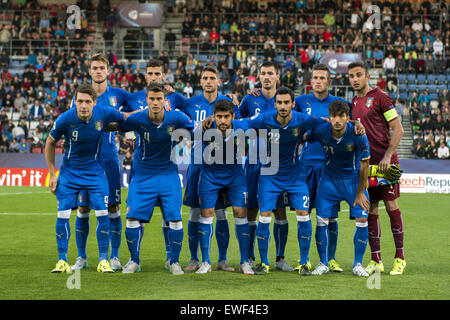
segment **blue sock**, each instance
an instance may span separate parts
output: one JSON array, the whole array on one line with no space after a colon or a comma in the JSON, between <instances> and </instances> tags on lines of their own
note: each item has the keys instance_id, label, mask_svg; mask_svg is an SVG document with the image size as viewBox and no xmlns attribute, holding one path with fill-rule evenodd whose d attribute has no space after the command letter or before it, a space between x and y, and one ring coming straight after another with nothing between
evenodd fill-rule
<instances>
[{"instance_id":1,"label":"blue sock","mask_svg":"<svg viewBox=\"0 0 450 320\"><path fill-rule=\"evenodd\" d=\"M108 259L110 235L110 223L108 214L103 216L97 216L97 229L96 233L99 251L99 261L103 260Z\"/></svg>"},{"instance_id":2,"label":"blue sock","mask_svg":"<svg viewBox=\"0 0 450 320\"><path fill-rule=\"evenodd\" d=\"M250 221L249 224L249 250L248 248L249 255L248 257L253 259L254 261L255 257L255 241L257 226L257 222L255 221Z\"/></svg>"},{"instance_id":3,"label":"blue sock","mask_svg":"<svg viewBox=\"0 0 450 320\"><path fill-rule=\"evenodd\" d=\"M199 241L199 231L198 233L199 227L199 222L189 220L188 223L188 240L189 248L191 256L191 260L194 260L199 261L198 253Z\"/></svg>"},{"instance_id":4,"label":"blue sock","mask_svg":"<svg viewBox=\"0 0 450 320\"><path fill-rule=\"evenodd\" d=\"M285 253L285 250L288 237L288 220L277 220L275 219L273 227L273 233L275 241L276 249L276 256L279 257L284 257Z\"/></svg>"},{"instance_id":5,"label":"blue sock","mask_svg":"<svg viewBox=\"0 0 450 320\"><path fill-rule=\"evenodd\" d=\"M269 246L271 234L270 229L270 225L272 218L273 217L268 217L260 216L258 226L257 224L256 236L258 243L258 247L260 255L261 261L261 263L263 263L269 266L268 253Z\"/></svg>"},{"instance_id":6,"label":"blue sock","mask_svg":"<svg viewBox=\"0 0 450 320\"><path fill-rule=\"evenodd\" d=\"M358 263L362 264L363 257L367 246L368 238L368 223L366 222L356 222L356 228L354 236L354 253L355 257L354 264L354 268Z\"/></svg>"},{"instance_id":7,"label":"blue sock","mask_svg":"<svg viewBox=\"0 0 450 320\"><path fill-rule=\"evenodd\" d=\"M169 247L170 255L170 264L179 262L179 256L181 251L184 233L183 226L181 221L177 221L179 222L170 222L169 224L168 233L168 237L170 248Z\"/></svg>"},{"instance_id":8,"label":"blue sock","mask_svg":"<svg viewBox=\"0 0 450 320\"><path fill-rule=\"evenodd\" d=\"M211 239L213 232L213 217L207 218L201 217L200 219L198 231L199 233L199 239L200 247L202 255L202 262L206 262L210 264L211 264L209 253L210 253Z\"/></svg>"},{"instance_id":9,"label":"blue sock","mask_svg":"<svg viewBox=\"0 0 450 320\"><path fill-rule=\"evenodd\" d=\"M241 264L248 261L249 236L250 227L249 229L249 227L247 218L235 218L235 231L239 246L240 254L240 262Z\"/></svg>"},{"instance_id":10,"label":"blue sock","mask_svg":"<svg viewBox=\"0 0 450 320\"><path fill-rule=\"evenodd\" d=\"M125 232L126 239L129 251L131 256L131 260L137 264L140 264L140 259L139 254L140 250L140 246L142 238L142 232L141 227L138 221L127 221Z\"/></svg>"},{"instance_id":11,"label":"blue sock","mask_svg":"<svg viewBox=\"0 0 450 320\"><path fill-rule=\"evenodd\" d=\"M59 260L63 260L67 262L68 243L70 238L70 228L69 219L59 218L58 216L56 223L56 239L58 251Z\"/></svg>"},{"instance_id":12,"label":"blue sock","mask_svg":"<svg viewBox=\"0 0 450 320\"><path fill-rule=\"evenodd\" d=\"M309 216L297 216L298 224L298 233L297 233L300 250L300 265L308 263L309 258L309 253L311 241L312 233L312 227L311 222Z\"/></svg>"},{"instance_id":13,"label":"blue sock","mask_svg":"<svg viewBox=\"0 0 450 320\"><path fill-rule=\"evenodd\" d=\"M330 218L328 228L329 232L328 251L328 260L335 260L335 255L337 246L338 236L338 223L336 219Z\"/></svg>"},{"instance_id":14,"label":"blue sock","mask_svg":"<svg viewBox=\"0 0 450 320\"><path fill-rule=\"evenodd\" d=\"M230 237L228 220L227 219L221 220L216 219L216 224L215 233L218 247L218 251L219 255L218 261L226 261L227 259L227 251L229 243L229 239Z\"/></svg>"},{"instance_id":15,"label":"blue sock","mask_svg":"<svg viewBox=\"0 0 450 320\"><path fill-rule=\"evenodd\" d=\"M165 243L166 251L166 261L168 261L170 259L171 255L171 245L169 239L169 225L165 220L163 217L162 222L162 231Z\"/></svg>"},{"instance_id":16,"label":"blue sock","mask_svg":"<svg viewBox=\"0 0 450 320\"><path fill-rule=\"evenodd\" d=\"M111 251L110 258L119 257L119 251L121 243L122 229L122 221L120 215L120 211L121 210L117 211L113 218L109 217L110 223L110 233Z\"/></svg>"},{"instance_id":17,"label":"blue sock","mask_svg":"<svg viewBox=\"0 0 450 320\"><path fill-rule=\"evenodd\" d=\"M320 260L321 263L327 266L328 266L328 242L329 236L328 227L329 226L326 225L322 226L317 226L316 229L315 236L316 244Z\"/></svg>"},{"instance_id":18,"label":"blue sock","mask_svg":"<svg viewBox=\"0 0 450 320\"><path fill-rule=\"evenodd\" d=\"M87 256L86 251L86 246L88 238L90 226L89 223L89 214L81 214L84 215L82 216L87 215L87 217L82 217L78 216L81 213L78 213L76 218L75 226L76 236L76 242L78 250L78 257L84 258L85 260Z\"/></svg>"}]
</instances>

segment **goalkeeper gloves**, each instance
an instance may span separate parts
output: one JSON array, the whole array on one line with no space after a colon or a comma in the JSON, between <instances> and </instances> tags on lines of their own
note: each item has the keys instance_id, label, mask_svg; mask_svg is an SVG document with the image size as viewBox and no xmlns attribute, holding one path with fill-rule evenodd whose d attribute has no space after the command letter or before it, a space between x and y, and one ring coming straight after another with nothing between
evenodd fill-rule
<instances>
[{"instance_id":1,"label":"goalkeeper gloves","mask_svg":"<svg viewBox=\"0 0 450 320\"><path fill-rule=\"evenodd\" d=\"M388 170L383 173L379 172L378 169L378 165L371 165L369 171L369 176L374 177L378 177L383 178L391 182L397 181L400 179L401 175L403 172L398 165L392 164L391 164L388 169Z\"/></svg>"}]
</instances>

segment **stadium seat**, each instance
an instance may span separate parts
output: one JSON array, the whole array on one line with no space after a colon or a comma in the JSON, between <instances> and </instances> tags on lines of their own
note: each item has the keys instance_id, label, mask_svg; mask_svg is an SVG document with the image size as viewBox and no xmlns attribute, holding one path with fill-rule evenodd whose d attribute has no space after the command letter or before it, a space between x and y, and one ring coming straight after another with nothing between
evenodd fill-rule
<instances>
[{"instance_id":1,"label":"stadium seat","mask_svg":"<svg viewBox=\"0 0 450 320\"><path fill-rule=\"evenodd\" d=\"M405 83L399 83L398 88L400 91L406 91L407 89L407 84Z\"/></svg>"},{"instance_id":2,"label":"stadium seat","mask_svg":"<svg viewBox=\"0 0 450 320\"><path fill-rule=\"evenodd\" d=\"M415 83L408 83L408 91L411 92L416 91L417 89L417 87Z\"/></svg>"},{"instance_id":3,"label":"stadium seat","mask_svg":"<svg viewBox=\"0 0 450 320\"><path fill-rule=\"evenodd\" d=\"M437 91L438 89L441 93L443 91L441 90L447 89L448 89L448 88L447 84L443 83L438 83L437 87Z\"/></svg>"},{"instance_id":4,"label":"stadium seat","mask_svg":"<svg viewBox=\"0 0 450 320\"><path fill-rule=\"evenodd\" d=\"M429 89L427 85L425 84L419 84L418 83L417 88L419 91L420 94L423 90L427 90Z\"/></svg>"},{"instance_id":5,"label":"stadium seat","mask_svg":"<svg viewBox=\"0 0 450 320\"><path fill-rule=\"evenodd\" d=\"M418 84L424 83L426 82L426 78L425 74L418 74L417 76L417 80Z\"/></svg>"},{"instance_id":6,"label":"stadium seat","mask_svg":"<svg viewBox=\"0 0 450 320\"><path fill-rule=\"evenodd\" d=\"M444 83L446 80L446 75L442 74L438 74L437 77L438 84Z\"/></svg>"},{"instance_id":7,"label":"stadium seat","mask_svg":"<svg viewBox=\"0 0 450 320\"><path fill-rule=\"evenodd\" d=\"M437 78L435 74L428 74L427 78L428 84L435 84Z\"/></svg>"},{"instance_id":8,"label":"stadium seat","mask_svg":"<svg viewBox=\"0 0 450 320\"><path fill-rule=\"evenodd\" d=\"M409 82L413 82L414 82L414 84L416 79L415 74L408 74L407 77L407 81Z\"/></svg>"},{"instance_id":9,"label":"stadium seat","mask_svg":"<svg viewBox=\"0 0 450 320\"><path fill-rule=\"evenodd\" d=\"M404 101L408 100L408 94L405 92L400 92L399 96L399 100Z\"/></svg>"},{"instance_id":10,"label":"stadium seat","mask_svg":"<svg viewBox=\"0 0 450 320\"><path fill-rule=\"evenodd\" d=\"M405 82L407 79L407 75L402 73L398 74L398 80L402 82Z\"/></svg>"},{"instance_id":11,"label":"stadium seat","mask_svg":"<svg viewBox=\"0 0 450 320\"><path fill-rule=\"evenodd\" d=\"M433 100L438 100L438 96L436 92L432 92L431 94L430 92L430 99Z\"/></svg>"}]
</instances>

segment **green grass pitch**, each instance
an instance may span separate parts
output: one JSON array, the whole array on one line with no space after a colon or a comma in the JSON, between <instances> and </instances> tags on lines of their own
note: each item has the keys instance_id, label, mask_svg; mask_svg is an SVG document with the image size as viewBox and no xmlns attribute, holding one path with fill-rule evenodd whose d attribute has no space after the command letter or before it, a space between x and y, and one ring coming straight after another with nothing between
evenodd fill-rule
<instances>
[{"instance_id":1,"label":"green grass pitch","mask_svg":"<svg viewBox=\"0 0 450 320\"><path fill-rule=\"evenodd\" d=\"M89 268L80 272L80 289L69 289L67 285L70 274L50 274L57 260L57 253L55 237L56 199L46 188L32 187L1 187L0 195L0 299L67 299L71 300L84 299L212 300L293 300L316 299L362 299L366 300L381 299L450 299L450 196L431 194L403 194L399 200L405 227L405 257L408 265L403 276L389 276L395 252L388 217L385 210L381 210L382 254L386 272L378 278L379 289L369 289L366 279L352 276L354 222L348 219L348 208L346 204L341 204L337 258L344 270L342 274L330 274L319 277L301 277L296 273L286 273L274 270L265 276L247 276L237 273L218 271L205 275L187 274L180 276L174 276L164 268L165 250L161 229L161 215L158 209L146 229L141 248L141 258L142 272L137 274L101 274L96 272L98 252L95 234L96 217L91 215L91 230L88 243L88 258ZM297 224L294 213L289 213L289 235L285 258L292 265L296 265L299 254L297 235ZM239 266L239 256L232 215L229 208L230 238L228 260L237 270ZM183 220L185 228L185 236L180 261L183 267L188 263L187 228L188 208L183 207ZM73 263L77 255L74 228L76 214L72 214L71 221L72 234L69 246L69 263ZM123 264L127 262L129 255L123 231L120 257ZM318 256L313 238L310 256L314 267L318 262ZM121 210L124 227L126 208L125 202L127 189L123 189ZM217 245L213 238L211 254L214 268L217 257ZM274 266L274 241L271 239L270 258ZM370 260L370 250L368 246L364 259L364 265ZM371 282L372 288L377 282Z\"/></svg>"}]
</instances>

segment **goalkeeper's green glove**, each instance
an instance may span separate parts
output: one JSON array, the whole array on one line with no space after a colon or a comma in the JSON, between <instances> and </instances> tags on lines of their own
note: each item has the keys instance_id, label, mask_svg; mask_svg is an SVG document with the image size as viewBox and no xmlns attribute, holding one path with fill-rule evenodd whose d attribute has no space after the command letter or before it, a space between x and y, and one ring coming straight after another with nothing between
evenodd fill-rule
<instances>
[{"instance_id":1,"label":"goalkeeper's green glove","mask_svg":"<svg viewBox=\"0 0 450 320\"><path fill-rule=\"evenodd\" d=\"M379 172L378 169L378 165L371 165L369 171L369 176L371 176L380 177L392 182L394 181L398 181L400 179L401 175L403 172L398 165L392 164L391 164L388 169L388 170L383 173Z\"/></svg>"}]
</instances>

